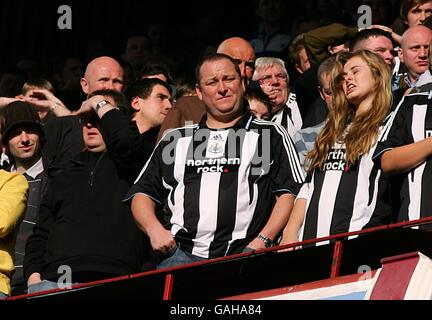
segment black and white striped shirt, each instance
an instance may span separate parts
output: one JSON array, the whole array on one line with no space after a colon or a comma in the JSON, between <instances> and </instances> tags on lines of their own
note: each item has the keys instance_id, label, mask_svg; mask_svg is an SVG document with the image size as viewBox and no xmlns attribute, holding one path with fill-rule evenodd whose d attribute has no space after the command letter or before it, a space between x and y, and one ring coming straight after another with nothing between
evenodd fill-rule
<instances>
[{"instance_id":1,"label":"black and white striped shirt","mask_svg":"<svg viewBox=\"0 0 432 320\"><path fill-rule=\"evenodd\" d=\"M391 212L389 199L388 176L375 165L371 159L376 147L376 143L368 153L360 157L359 161L354 165L347 167L345 160L346 150L344 144L336 144L328 153L324 170L315 170L312 175L307 178L308 182L304 184L298 196L307 200L304 222L300 232L299 239L304 240L328 236L334 234L362 230L360 229L391 223Z\"/></svg>"},{"instance_id":2,"label":"black and white striped shirt","mask_svg":"<svg viewBox=\"0 0 432 320\"><path fill-rule=\"evenodd\" d=\"M374 156L374 160L379 166L382 154L386 151L401 146L420 141L432 135L432 91L428 92L416 93L406 96L397 107L389 125L385 133L381 138ZM400 192L401 200L401 207L399 211L398 220L403 221L413 220L432 215L432 198L430 195L432 188L432 162L430 158L404 175L402 188Z\"/></svg>"},{"instance_id":3,"label":"black and white striped shirt","mask_svg":"<svg viewBox=\"0 0 432 320\"><path fill-rule=\"evenodd\" d=\"M159 206L167 202L170 213L169 218L170 230L183 250L203 258L214 258L241 251L258 234L269 218L276 195L287 193L297 194L304 179L295 148L291 139L282 127L271 122L255 119L248 112L236 125L228 129L213 130L206 127L206 116L199 124L172 130L166 134L143 169L127 196L128 200L138 193L146 194Z\"/></svg>"},{"instance_id":4,"label":"black and white striped shirt","mask_svg":"<svg viewBox=\"0 0 432 320\"><path fill-rule=\"evenodd\" d=\"M276 123L282 126L287 130L291 137L294 137L295 133L301 129L303 124L301 115L296 99L296 95L293 93L289 93L288 101L287 101L286 105L273 115L271 121Z\"/></svg>"}]
</instances>

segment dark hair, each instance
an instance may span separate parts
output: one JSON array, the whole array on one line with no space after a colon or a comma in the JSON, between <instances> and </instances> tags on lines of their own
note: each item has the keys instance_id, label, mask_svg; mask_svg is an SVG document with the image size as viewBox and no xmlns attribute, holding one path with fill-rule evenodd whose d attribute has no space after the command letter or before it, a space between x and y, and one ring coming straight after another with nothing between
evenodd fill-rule
<instances>
[{"instance_id":1,"label":"dark hair","mask_svg":"<svg viewBox=\"0 0 432 320\"><path fill-rule=\"evenodd\" d=\"M302 49L305 49L304 38L304 33L300 33L302 34L297 35L292 41L289 47L289 58L293 66L300 64L300 58L299 54Z\"/></svg>"},{"instance_id":2,"label":"dark hair","mask_svg":"<svg viewBox=\"0 0 432 320\"><path fill-rule=\"evenodd\" d=\"M225 59L228 60L234 65L236 73L241 77L241 74L240 69L237 62L229 56L225 54L219 53L214 53L203 57L198 63L195 69L195 72L196 82L199 86L200 80L200 71L203 64L207 62L212 62L221 60Z\"/></svg>"},{"instance_id":3,"label":"dark hair","mask_svg":"<svg viewBox=\"0 0 432 320\"><path fill-rule=\"evenodd\" d=\"M270 116L272 109L273 105L267 94L263 92L261 88L257 82L253 81L246 90L244 94L244 98L249 101L254 100L258 101L262 103L267 107Z\"/></svg>"},{"instance_id":4,"label":"dark hair","mask_svg":"<svg viewBox=\"0 0 432 320\"><path fill-rule=\"evenodd\" d=\"M151 94L153 90L154 86L159 85L163 86L168 90L170 94L172 94L172 90L171 86L167 83L157 78L145 78L136 81L129 85L125 91L125 95L127 99L128 103L129 112L132 116L136 111L131 105L132 101L135 97L139 97L143 99L147 99Z\"/></svg>"},{"instance_id":5,"label":"dark hair","mask_svg":"<svg viewBox=\"0 0 432 320\"><path fill-rule=\"evenodd\" d=\"M354 49L359 43L372 37L376 37L383 36L387 38L391 41L393 41L390 33L380 29L373 28L371 29L366 29L362 30L355 35L350 41L349 50L352 52Z\"/></svg>"},{"instance_id":6,"label":"dark hair","mask_svg":"<svg viewBox=\"0 0 432 320\"><path fill-rule=\"evenodd\" d=\"M431 0L402 0L402 1L400 9L400 16L403 21L406 22L408 18L408 14L411 9L417 6L419 6L429 2Z\"/></svg>"},{"instance_id":7,"label":"dark hair","mask_svg":"<svg viewBox=\"0 0 432 320\"><path fill-rule=\"evenodd\" d=\"M139 73L139 75L138 79L142 79L148 77L148 76L152 76L160 74L164 75L167 80L167 83L171 85L172 83L173 85L173 80L171 75L168 69L165 65L156 63L148 63L143 66L143 67Z\"/></svg>"}]
</instances>

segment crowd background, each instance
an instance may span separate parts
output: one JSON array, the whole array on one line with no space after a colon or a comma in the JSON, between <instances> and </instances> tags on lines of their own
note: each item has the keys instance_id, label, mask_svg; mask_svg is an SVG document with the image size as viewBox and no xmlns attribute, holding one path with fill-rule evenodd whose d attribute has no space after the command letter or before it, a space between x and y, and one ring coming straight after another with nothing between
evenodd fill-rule
<instances>
[{"instance_id":1,"label":"crowd background","mask_svg":"<svg viewBox=\"0 0 432 320\"><path fill-rule=\"evenodd\" d=\"M0 2L0 36L3 48L0 52L0 71L4 72L19 65L52 80L63 60L73 57L80 61L81 66L85 66L93 58L103 55L109 55L116 58L121 56L126 39L133 34L146 34L151 38L153 55L159 59L163 59L170 65L173 78L185 78L193 83L193 72L197 59L205 53L215 51L218 44L224 39L234 36L239 36L248 40L257 38L262 28L261 22L265 19L276 24L282 33L288 35L292 39L298 34L336 21L348 26L356 26L360 15L356 12L361 4L371 4L373 15L382 24L390 26L397 22L401 0L352 0L348 1L334 0L278 1L273 0L255 1L246 0L205 2L193 0L175 2L126 0L122 1L90 1L86 2L74 1L29 1L19 0ZM57 23L63 14L57 12L60 5L69 5L72 10L72 29L59 30ZM285 61L289 62L287 49L279 54ZM264 9L260 15L257 11L259 3ZM394 30L400 34L404 30ZM293 77L296 73L289 70Z\"/></svg>"}]
</instances>

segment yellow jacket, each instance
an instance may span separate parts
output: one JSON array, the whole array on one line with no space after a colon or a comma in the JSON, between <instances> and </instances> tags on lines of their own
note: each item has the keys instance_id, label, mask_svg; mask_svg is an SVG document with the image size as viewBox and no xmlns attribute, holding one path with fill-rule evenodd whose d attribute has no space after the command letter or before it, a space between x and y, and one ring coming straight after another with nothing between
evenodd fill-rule
<instances>
[{"instance_id":1,"label":"yellow jacket","mask_svg":"<svg viewBox=\"0 0 432 320\"><path fill-rule=\"evenodd\" d=\"M3 170L0 170L0 292L10 295L10 278L14 270L14 264L13 260L15 243L19 224L26 208L28 185L26 178L20 174L7 172Z\"/></svg>"}]
</instances>

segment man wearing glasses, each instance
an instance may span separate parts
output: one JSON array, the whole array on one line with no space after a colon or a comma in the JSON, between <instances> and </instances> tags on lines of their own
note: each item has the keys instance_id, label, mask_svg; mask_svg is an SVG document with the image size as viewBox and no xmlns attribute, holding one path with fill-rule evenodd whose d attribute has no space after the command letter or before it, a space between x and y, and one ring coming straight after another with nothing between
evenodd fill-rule
<instances>
[{"instance_id":1,"label":"man wearing glasses","mask_svg":"<svg viewBox=\"0 0 432 320\"><path fill-rule=\"evenodd\" d=\"M261 57L256 60L255 69L253 80L258 81L262 89L268 96L273 104L271 121L281 125L287 130L292 138L296 132L301 129L303 123L299 108L296 101L296 97L294 93L290 92L288 75L284 61L278 58L270 57Z\"/></svg>"}]
</instances>

